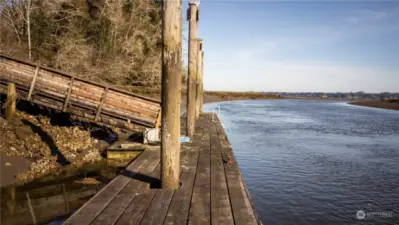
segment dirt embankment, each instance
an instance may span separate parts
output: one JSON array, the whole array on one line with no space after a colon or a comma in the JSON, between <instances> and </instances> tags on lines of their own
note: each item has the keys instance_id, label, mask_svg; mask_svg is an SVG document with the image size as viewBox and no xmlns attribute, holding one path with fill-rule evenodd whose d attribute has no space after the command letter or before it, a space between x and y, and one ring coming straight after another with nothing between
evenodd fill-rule
<instances>
[{"instance_id":1,"label":"dirt embankment","mask_svg":"<svg viewBox=\"0 0 399 225\"><path fill-rule=\"evenodd\" d=\"M391 102L387 101L375 100L370 100L366 101L362 101L352 102L348 103L351 104L361 106L377 108L388 109L395 110L399 110L399 100L395 102L396 101Z\"/></svg>"}]
</instances>

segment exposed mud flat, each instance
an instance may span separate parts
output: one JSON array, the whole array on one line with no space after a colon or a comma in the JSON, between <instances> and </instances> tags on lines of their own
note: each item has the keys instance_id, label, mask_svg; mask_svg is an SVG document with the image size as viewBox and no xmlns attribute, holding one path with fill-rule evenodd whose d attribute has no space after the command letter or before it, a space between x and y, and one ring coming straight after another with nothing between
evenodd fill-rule
<instances>
[{"instance_id":1,"label":"exposed mud flat","mask_svg":"<svg viewBox=\"0 0 399 225\"><path fill-rule=\"evenodd\" d=\"M399 103L389 102L374 100L371 100L367 101L361 101L348 103L351 104L361 106L377 108L388 109L395 110L399 110Z\"/></svg>"},{"instance_id":2,"label":"exposed mud flat","mask_svg":"<svg viewBox=\"0 0 399 225\"><path fill-rule=\"evenodd\" d=\"M102 159L101 151L109 144L93 137L93 129L89 127L75 126L55 124L50 117L41 115L32 115L18 110L9 122L0 116L0 163L1 173L0 186L4 186L14 182L29 181L50 173L54 173L61 168L66 166L79 167L86 163L93 163ZM61 117L60 120L65 120Z\"/></svg>"}]
</instances>

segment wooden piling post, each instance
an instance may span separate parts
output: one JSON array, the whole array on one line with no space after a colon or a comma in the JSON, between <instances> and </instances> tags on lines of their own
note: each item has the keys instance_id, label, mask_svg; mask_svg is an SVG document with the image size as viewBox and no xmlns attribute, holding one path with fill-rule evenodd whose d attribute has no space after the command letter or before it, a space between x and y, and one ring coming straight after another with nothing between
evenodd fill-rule
<instances>
[{"instance_id":1,"label":"wooden piling post","mask_svg":"<svg viewBox=\"0 0 399 225\"><path fill-rule=\"evenodd\" d=\"M196 85L195 85L197 61L198 56L197 55L197 36L198 26L197 28L198 22L198 7L197 3L194 3L190 1L189 6L188 12L187 14L189 22L189 44L188 49L189 53L188 58L189 65L188 67L187 90L187 125L186 129L187 135L191 138L193 137L195 125L195 111L196 105L195 101L196 101L195 91Z\"/></svg>"},{"instance_id":2,"label":"wooden piling post","mask_svg":"<svg viewBox=\"0 0 399 225\"><path fill-rule=\"evenodd\" d=\"M161 183L162 188L175 189L179 188L180 164L180 110L181 88L181 75L182 53L182 0L163 0L162 3L162 86L162 108L161 139Z\"/></svg>"},{"instance_id":3,"label":"wooden piling post","mask_svg":"<svg viewBox=\"0 0 399 225\"><path fill-rule=\"evenodd\" d=\"M16 109L16 91L15 84L13 83L9 83L8 87L6 104L5 115L6 120L10 120L14 114Z\"/></svg>"},{"instance_id":4,"label":"wooden piling post","mask_svg":"<svg viewBox=\"0 0 399 225\"><path fill-rule=\"evenodd\" d=\"M200 111L200 107L201 99L200 101L201 96L200 92L201 80L202 54L202 39L197 38L197 49L198 47L197 54L197 62L196 69L197 73L195 87L196 85L196 102L195 100L196 105L196 109L195 114L197 120L199 117Z\"/></svg>"},{"instance_id":5,"label":"wooden piling post","mask_svg":"<svg viewBox=\"0 0 399 225\"><path fill-rule=\"evenodd\" d=\"M203 97L204 93L203 86L203 81L204 65L204 51L201 51L201 65L200 82L200 112L203 112L203 101L204 95Z\"/></svg>"}]
</instances>

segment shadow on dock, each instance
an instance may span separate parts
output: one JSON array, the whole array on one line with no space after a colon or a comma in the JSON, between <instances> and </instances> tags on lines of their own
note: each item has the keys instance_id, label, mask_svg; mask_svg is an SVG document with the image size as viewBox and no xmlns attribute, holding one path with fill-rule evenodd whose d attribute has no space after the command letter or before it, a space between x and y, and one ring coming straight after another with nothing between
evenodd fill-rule
<instances>
[{"instance_id":1,"label":"shadow on dock","mask_svg":"<svg viewBox=\"0 0 399 225\"><path fill-rule=\"evenodd\" d=\"M157 189L161 188L161 180L157 178L149 176L145 174L139 173L133 171L127 170L126 170L121 174L134 180L136 180L149 184L151 189Z\"/></svg>"}]
</instances>

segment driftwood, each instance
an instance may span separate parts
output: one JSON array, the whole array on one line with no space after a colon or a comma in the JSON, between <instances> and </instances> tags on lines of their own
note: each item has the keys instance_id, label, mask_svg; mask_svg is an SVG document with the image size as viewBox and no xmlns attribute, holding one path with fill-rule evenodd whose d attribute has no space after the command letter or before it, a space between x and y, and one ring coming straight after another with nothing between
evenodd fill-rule
<instances>
[{"instance_id":1,"label":"driftwood","mask_svg":"<svg viewBox=\"0 0 399 225\"><path fill-rule=\"evenodd\" d=\"M0 92L7 94L7 87L10 82L15 84L18 97L46 107L65 112L68 112L80 117L105 124L119 127L130 130L137 130L137 125L140 127L155 127L160 114L161 102L129 92L90 81L43 66L8 56L0 54Z\"/></svg>"}]
</instances>

